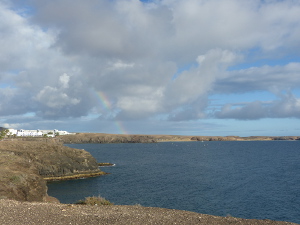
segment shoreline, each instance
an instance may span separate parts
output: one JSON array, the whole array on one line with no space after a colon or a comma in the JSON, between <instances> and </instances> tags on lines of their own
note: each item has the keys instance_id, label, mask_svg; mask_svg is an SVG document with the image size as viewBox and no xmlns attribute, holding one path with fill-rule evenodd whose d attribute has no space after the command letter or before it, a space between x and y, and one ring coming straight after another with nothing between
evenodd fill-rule
<instances>
[{"instance_id":1,"label":"shoreline","mask_svg":"<svg viewBox=\"0 0 300 225\"><path fill-rule=\"evenodd\" d=\"M133 134L134 135L124 134L116 134L94 133L78 133L74 135L64 135L55 137L54 139L65 144L74 144L97 143L149 143L172 142L180 142L203 141L263 141L286 140L290 141L295 140L300 140L300 136L251 136L247 137L233 136L195 136L173 135L142 135L144 134L139 135Z\"/></svg>"},{"instance_id":2,"label":"shoreline","mask_svg":"<svg viewBox=\"0 0 300 225\"><path fill-rule=\"evenodd\" d=\"M51 177L43 177L44 180L48 182L61 181L67 180L84 179L94 177L110 174L102 171L100 172L86 173L70 175L61 176Z\"/></svg>"}]
</instances>

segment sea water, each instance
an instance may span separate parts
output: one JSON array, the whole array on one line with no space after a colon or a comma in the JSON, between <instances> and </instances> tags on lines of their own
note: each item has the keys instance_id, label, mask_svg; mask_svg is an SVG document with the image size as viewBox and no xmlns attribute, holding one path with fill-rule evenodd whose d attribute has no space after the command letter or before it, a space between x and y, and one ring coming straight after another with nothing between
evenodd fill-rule
<instances>
[{"instance_id":1,"label":"sea water","mask_svg":"<svg viewBox=\"0 0 300 225\"><path fill-rule=\"evenodd\" d=\"M88 150L99 162L115 163L113 167L100 167L104 171L111 174L93 178L48 183L48 194L57 198L63 203L73 203L88 196L102 196L115 204L130 205L139 204L143 206L159 207L192 211L202 213L221 216L230 216L253 219L268 219L300 223L300 141L238 141L234 142L174 142L143 144L139 143L133 144L69 144L69 147Z\"/></svg>"}]
</instances>

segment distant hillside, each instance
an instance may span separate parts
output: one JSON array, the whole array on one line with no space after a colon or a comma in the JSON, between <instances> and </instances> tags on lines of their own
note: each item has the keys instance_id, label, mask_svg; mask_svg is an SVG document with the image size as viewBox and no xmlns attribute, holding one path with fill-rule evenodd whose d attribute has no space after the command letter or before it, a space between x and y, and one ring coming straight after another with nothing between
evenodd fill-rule
<instances>
[{"instance_id":1,"label":"distant hillside","mask_svg":"<svg viewBox=\"0 0 300 225\"><path fill-rule=\"evenodd\" d=\"M116 134L94 133L78 133L75 135L60 135L54 138L59 141L66 144L71 143L153 143L160 142L193 141L262 141L283 140L300 140L300 136L252 136L248 137L230 136L192 136L170 135L134 135Z\"/></svg>"}]
</instances>

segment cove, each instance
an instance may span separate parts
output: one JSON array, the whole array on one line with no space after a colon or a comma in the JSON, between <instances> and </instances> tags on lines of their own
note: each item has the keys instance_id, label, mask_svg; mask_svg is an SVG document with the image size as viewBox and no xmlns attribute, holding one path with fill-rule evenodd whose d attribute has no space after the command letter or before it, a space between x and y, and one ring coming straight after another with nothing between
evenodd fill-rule
<instances>
[{"instance_id":1,"label":"cove","mask_svg":"<svg viewBox=\"0 0 300 225\"><path fill-rule=\"evenodd\" d=\"M146 206L179 209L220 216L230 215L235 217L259 219L267 219L300 223L300 216L298 212L300 205L299 187L300 183L300 141L240 141L217 142L173 142L146 144L69 144L70 147L88 150L99 162L109 162L117 165L110 167L101 167L101 170L111 174L93 178L48 183L48 194L57 198L63 203L73 203L88 196L102 196L116 204L128 205L139 204Z\"/></svg>"}]
</instances>

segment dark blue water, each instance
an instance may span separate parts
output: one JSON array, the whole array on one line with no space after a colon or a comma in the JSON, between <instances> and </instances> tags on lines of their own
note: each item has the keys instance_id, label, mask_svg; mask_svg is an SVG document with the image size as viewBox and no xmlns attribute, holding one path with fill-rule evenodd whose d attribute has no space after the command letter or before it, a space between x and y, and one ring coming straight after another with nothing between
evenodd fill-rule
<instances>
[{"instance_id":1,"label":"dark blue water","mask_svg":"<svg viewBox=\"0 0 300 225\"><path fill-rule=\"evenodd\" d=\"M102 196L116 204L140 204L144 206L160 207L185 210L208 214L223 216L231 215L235 217L278 220L300 223L300 141L254 141L250 142L190 142L143 144L73 144L67 146L87 150L100 162L116 163L115 167L101 167L102 170L112 174L94 178L49 183L49 195L57 197L62 203L73 203L88 196Z\"/></svg>"}]
</instances>

